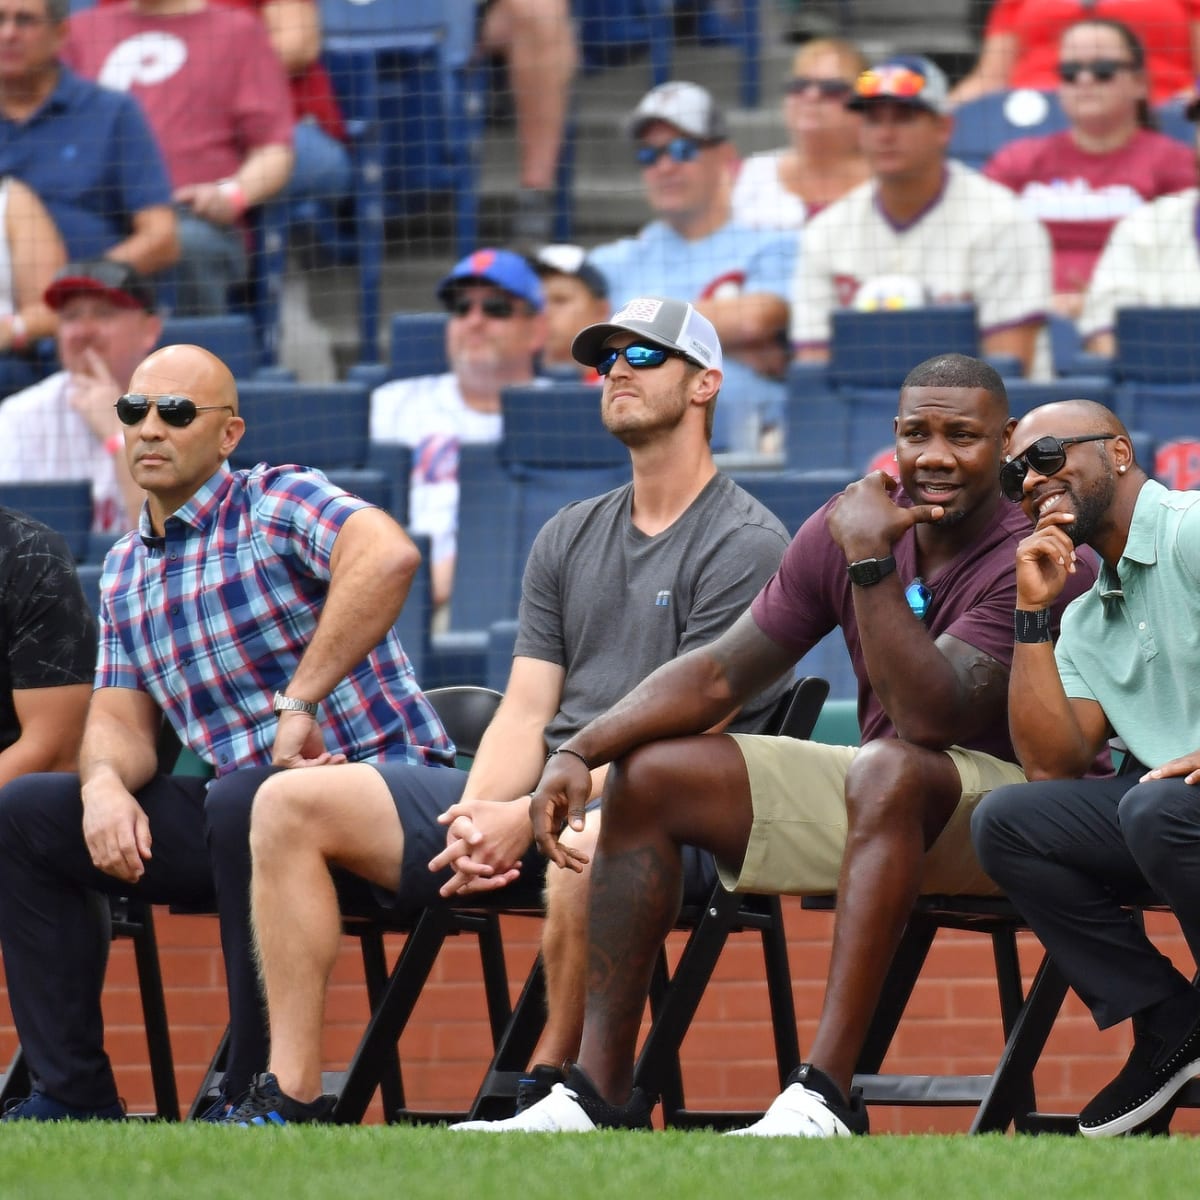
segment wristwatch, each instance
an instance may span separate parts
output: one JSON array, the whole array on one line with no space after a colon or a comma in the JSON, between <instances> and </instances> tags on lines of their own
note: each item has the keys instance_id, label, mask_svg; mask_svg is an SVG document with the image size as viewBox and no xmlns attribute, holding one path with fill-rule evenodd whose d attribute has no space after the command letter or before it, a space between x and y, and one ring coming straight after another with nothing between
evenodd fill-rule
<instances>
[{"instance_id":1,"label":"wristwatch","mask_svg":"<svg viewBox=\"0 0 1200 1200\"><path fill-rule=\"evenodd\" d=\"M313 717L318 714L318 703L290 697L276 691L273 698L272 712L277 715L286 712L294 711L303 712Z\"/></svg>"},{"instance_id":2,"label":"wristwatch","mask_svg":"<svg viewBox=\"0 0 1200 1200\"><path fill-rule=\"evenodd\" d=\"M868 587L874 585L896 570L896 562L894 556L890 555L882 558L870 558L858 560L847 565L847 572L852 583L861 587Z\"/></svg>"}]
</instances>

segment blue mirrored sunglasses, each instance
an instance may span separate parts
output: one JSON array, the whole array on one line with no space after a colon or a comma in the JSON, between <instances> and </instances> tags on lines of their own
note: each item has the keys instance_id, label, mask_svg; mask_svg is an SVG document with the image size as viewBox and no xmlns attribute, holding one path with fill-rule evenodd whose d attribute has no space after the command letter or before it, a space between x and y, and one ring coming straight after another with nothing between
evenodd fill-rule
<instances>
[{"instance_id":1,"label":"blue mirrored sunglasses","mask_svg":"<svg viewBox=\"0 0 1200 1200\"><path fill-rule=\"evenodd\" d=\"M634 343L626 347L609 349L596 365L597 373L602 376L609 374L619 357L623 356L631 368L642 369L659 367L670 357L684 357L678 352L662 347Z\"/></svg>"},{"instance_id":2,"label":"blue mirrored sunglasses","mask_svg":"<svg viewBox=\"0 0 1200 1200\"><path fill-rule=\"evenodd\" d=\"M660 146L641 144L635 150L635 160L638 166L644 168L653 167L664 154L676 163L685 163L694 161L705 144L695 139L686 137L677 137Z\"/></svg>"},{"instance_id":3,"label":"blue mirrored sunglasses","mask_svg":"<svg viewBox=\"0 0 1200 1200\"><path fill-rule=\"evenodd\" d=\"M933 593L924 583L919 576L911 582L905 590L905 598L911 610L918 620L925 621L933 600Z\"/></svg>"}]
</instances>

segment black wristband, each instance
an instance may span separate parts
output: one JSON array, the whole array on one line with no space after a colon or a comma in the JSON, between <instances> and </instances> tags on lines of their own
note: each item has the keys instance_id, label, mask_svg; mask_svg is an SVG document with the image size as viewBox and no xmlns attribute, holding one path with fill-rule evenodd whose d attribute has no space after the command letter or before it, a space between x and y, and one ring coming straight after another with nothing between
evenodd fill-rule
<instances>
[{"instance_id":1,"label":"black wristband","mask_svg":"<svg viewBox=\"0 0 1200 1200\"><path fill-rule=\"evenodd\" d=\"M1014 609L1014 639L1016 643L1034 644L1052 641L1049 609L1031 611Z\"/></svg>"},{"instance_id":2,"label":"black wristband","mask_svg":"<svg viewBox=\"0 0 1200 1200\"><path fill-rule=\"evenodd\" d=\"M559 746L550 752L547 756L546 761L561 753L566 753L578 759L590 772L592 768L585 757L577 751L565 746Z\"/></svg>"}]
</instances>

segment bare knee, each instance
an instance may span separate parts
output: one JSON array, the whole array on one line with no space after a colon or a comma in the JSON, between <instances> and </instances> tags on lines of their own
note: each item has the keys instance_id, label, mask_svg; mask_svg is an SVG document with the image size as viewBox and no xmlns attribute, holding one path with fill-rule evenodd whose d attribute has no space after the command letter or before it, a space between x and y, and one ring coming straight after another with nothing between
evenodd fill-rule
<instances>
[{"instance_id":1,"label":"bare knee","mask_svg":"<svg viewBox=\"0 0 1200 1200\"><path fill-rule=\"evenodd\" d=\"M311 801L312 789L296 785L302 783L297 772L282 772L266 779L255 794L252 809L250 835L252 855L259 862L286 848L296 849L306 838L306 833L315 828Z\"/></svg>"},{"instance_id":2,"label":"bare knee","mask_svg":"<svg viewBox=\"0 0 1200 1200\"><path fill-rule=\"evenodd\" d=\"M854 758L846 775L845 794L850 830L861 833L918 822L924 827L944 825L957 802L960 792L957 771L947 755L895 739L883 739L867 743Z\"/></svg>"}]
</instances>

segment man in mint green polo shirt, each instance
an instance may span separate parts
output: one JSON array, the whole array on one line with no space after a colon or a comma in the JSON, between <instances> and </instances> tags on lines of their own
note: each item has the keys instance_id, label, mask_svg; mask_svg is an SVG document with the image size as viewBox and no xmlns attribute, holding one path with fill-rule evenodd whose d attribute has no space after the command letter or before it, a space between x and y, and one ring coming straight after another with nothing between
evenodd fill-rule
<instances>
[{"instance_id":1,"label":"man in mint green polo shirt","mask_svg":"<svg viewBox=\"0 0 1200 1200\"><path fill-rule=\"evenodd\" d=\"M972 830L979 861L1018 907L1102 1029L1131 1018L1134 1043L1125 1067L1079 1113L1079 1132L1092 1137L1165 1129L1183 1083L1200 1074L1200 992L1153 945L1121 905L1154 900L1172 906L1194 955L1200 955L1200 557L1200 492L1172 492L1148 477L1135 460L1127 430L1109 409L1078 399L1034 409L1014 428L1001 487L1037 524L1017 550L1017 602L1009 702L1012 741L1030 783L998 788L975 811ZM1048 611L1075 566L1074 548L1087 543L1103 560L1097 583L1066 609L1057 646L1050 642ZM1120 776L1084 779L1089 763L1113 732L1129 751Z\"/></svg>"}]
</instances>

